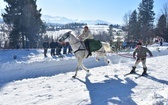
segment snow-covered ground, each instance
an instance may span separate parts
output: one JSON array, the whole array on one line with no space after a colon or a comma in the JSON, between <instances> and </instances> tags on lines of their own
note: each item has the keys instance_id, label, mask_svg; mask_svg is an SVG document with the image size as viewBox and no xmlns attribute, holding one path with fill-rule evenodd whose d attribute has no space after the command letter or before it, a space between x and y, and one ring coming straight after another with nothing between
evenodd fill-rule
<instances>
[{"instance_id":1,"label":"snow-covered ground","mask_svg":"<svg viewBox=\"0 0 168 105\"><path fill-rule=\"evenodd\" d=\"M120 55L115 53L108 54L108 58L111 60L111 64L108 65L104 63L102 58L99 62L96 62L94 56L88 58L84 61L84 65L90 69L90 74L87 74L84 70L80 70L76 79L72 78L75 72L77 61L73 55L67 55L63 58L54 58L50 57L50 50L48 53L48 58L43 58L43 49L32 49L28 51L24 50L0 50L0 105L168 105L168 65L167 61L168 57L168 46L159 47L160 53L158 50L158 44L147 47L152 51L154 57L147 57L147 64L149 76L147 77L141 77L136 79L137 75L130 75L125 77L124 74L130 72L131 68L135 61L135 60L131 58L132 52L121 52L125 54ZM142 66L140 63L137 68L137 73L141 74L143 71ZM17 57L16 59L12 59L15 54Z\"/></svg>"}]
</instances>

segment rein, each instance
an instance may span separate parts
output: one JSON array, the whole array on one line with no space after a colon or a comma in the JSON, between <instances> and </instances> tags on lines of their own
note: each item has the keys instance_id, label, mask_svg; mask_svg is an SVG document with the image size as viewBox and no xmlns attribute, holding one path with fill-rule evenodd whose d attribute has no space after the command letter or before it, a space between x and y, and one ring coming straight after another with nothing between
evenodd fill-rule
<instances>
[{"instance_id":1,"label":"rein","mask_svg":"<svg viewBox=\"0 0 168 105\"><path fill-rule=\"evenodd\" d=\"M119 54L115 53L118 55L122 57L129 58L133 59L133 57L127 54Z\"/></svg>"},{"instance_id":2,"label":"rein","mask_svg":"<svg viewBox=\"0 0 168 105\"><path fill-rule=\"evenodd\" d=\"M78 50L74 51L74 53L79 52L77 51L87 50L85 49L76 49Z\"/></svg>"}]
</instances>

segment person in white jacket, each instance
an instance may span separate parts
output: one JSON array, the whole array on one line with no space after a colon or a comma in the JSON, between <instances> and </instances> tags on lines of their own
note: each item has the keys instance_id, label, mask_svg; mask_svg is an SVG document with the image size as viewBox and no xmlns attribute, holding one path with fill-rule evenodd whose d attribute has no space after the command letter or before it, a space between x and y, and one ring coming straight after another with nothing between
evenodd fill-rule
<instances>
[{"instance_id":1,"label":"person in white jacket","mask_svg":"<svg viewBox=\"0 0 168 105\"><path fill-rule=\"evenodd\" d=\"M89 54L87 54L91 56L92 55L90 49L89 48L89 44L92 39L94 39L94 38L91 32L88 27L89 26L85 26L83 31L82 34L77 37L82 41L84 41L86 48L87 49Z\"/></svg>"}]
</instances>

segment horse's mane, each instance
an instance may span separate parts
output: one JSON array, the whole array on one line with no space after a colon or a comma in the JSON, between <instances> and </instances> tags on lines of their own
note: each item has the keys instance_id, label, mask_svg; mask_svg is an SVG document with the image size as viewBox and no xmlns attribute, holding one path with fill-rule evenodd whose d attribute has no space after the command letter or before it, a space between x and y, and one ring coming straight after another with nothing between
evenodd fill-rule
<instances>
[{"instance_id":1,"label":"horse's mane","mask_svg":"<svg viewBox=\"0 0 168 105\"><path fill-rule=\"evenodd\" d=\"M76 36L78 35L75 35L75 32L71 31L66 32L68 33L64 33L67 34L71 35L79 40L80 39Z\"/></svg>"}]
</instances>

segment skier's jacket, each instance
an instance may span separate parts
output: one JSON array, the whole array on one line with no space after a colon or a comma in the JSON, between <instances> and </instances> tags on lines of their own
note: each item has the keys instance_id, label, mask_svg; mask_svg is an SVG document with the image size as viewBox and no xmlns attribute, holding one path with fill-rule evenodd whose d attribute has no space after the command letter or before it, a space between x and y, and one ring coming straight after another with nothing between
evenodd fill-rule
<instances>
[{"instance_id":1,"label":"skier's jacket","mask_svg":"<svg viewBox=\"0 0 168 105\"><path fill-rule=\"evenodd\" d=\"M136 48L133 53L133 56L134 58L137 53L137 58L141 58L142 59L147 57L147 53L149 53L150 56L153 56L150 50L149 50L145 47L140 46L142 47L140 48Z\"/></svg>"}]
</instances>

